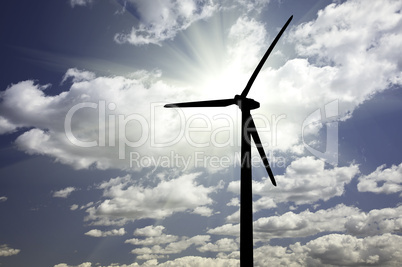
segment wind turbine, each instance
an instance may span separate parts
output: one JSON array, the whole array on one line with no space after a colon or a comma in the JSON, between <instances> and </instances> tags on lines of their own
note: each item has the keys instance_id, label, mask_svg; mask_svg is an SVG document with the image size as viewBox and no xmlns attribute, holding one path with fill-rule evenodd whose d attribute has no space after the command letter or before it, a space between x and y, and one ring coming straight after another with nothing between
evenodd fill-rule
<instances>
[{"instance_id":1,"label":"wind turbine","mask_svg":"<svg viewBox=\"0 0 402 267\"><path fill-rule=\"evenodd\" d=\"M253 83L262 67L278 41L293 17L292 15L287 21L270 46L254 71L246 86L240 95L236 95L231 99L225 99L190 102L166 104L165 108L209 107L223 107L235 104L239 107L242 113L242 119L241 158L241 175L240 198L240 267L253 266L253 235L252 202L252 180L251 157L251 141L250 137L252 136L267 172L273 185L276 186L276 182L265 153L250 111L260 107L259 102L246 97Z\"/></svg>"}]
</instances>

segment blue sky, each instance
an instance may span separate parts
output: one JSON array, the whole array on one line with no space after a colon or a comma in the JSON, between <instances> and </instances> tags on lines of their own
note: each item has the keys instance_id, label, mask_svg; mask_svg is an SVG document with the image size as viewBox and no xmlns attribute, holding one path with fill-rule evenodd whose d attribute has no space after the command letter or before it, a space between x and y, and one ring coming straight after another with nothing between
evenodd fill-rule
<instances>
[{"instance_id":1,"label":"blue sky","mask_svg":"<svg viewBox=\"0 0 402 267\"><path fill-rule=\"evenodd\" d=\"M232 97L242 91L255 67L277 33L290 16L294 18L258 76L248 96L260 102L261 107L252 113L277 181L277 188L271 185L257 152L253 147L254 265L262 266L398 266L401 259L402 208L400 198L402 191L401 135L402 95L402 29L401 1L284 1L271 0L249 1L202 1L74 0L50 1L10 1L1 9L0 150L0 266L239 266L239 194L240 112L237 107L177 110L162 108L165 103Z\"/></svg>"}]
</instances>

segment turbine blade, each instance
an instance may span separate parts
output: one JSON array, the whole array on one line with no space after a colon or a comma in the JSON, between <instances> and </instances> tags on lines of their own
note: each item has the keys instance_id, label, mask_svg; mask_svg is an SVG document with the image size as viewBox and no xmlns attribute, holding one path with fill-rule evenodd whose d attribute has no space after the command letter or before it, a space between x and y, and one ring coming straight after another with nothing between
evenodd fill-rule
<instances>
[{"instance_id":1,"label":"turbine blade","mask_svg":"<svg viewBox=\"0 0 402 267\"><path fill-rule=\"evenodd\" d=\"M266 169L272 183L275 187L277 185L275 180L267 158L260 139L256 128L254 122L252 118L250 117L251 119L249 125L249 129L252 137L257 147L259 153L262 159L264 165Z\"/></svg>"},{"instance_id":2,"label":"turbine blade","mask_svg":"<svg viewBox=\"0 0 402 267\"><path fill-rule=\"evenodd\" d=\"M223 99L219 100L211 100L203 101L189 102L177 103L167 104L163 107L168 108L176 108L195 107L223 107L231 105L236 103L234 99Z\"/></svg>"},{"instance_id":3,"label":"turbine blade","mask_svg":"<svg viewBox=\"0 0 402 267\"><path fill-rule=\"evenodd\" d=\"M266 52L256 68L253 73L246 86L241 95L241 97L245 98L247 95L253 83L261 69L265 62L275 46L278 41L292 19L293 17L293 15L292 15L285 24L272 43Z\"/></svg>"}]
</instances>

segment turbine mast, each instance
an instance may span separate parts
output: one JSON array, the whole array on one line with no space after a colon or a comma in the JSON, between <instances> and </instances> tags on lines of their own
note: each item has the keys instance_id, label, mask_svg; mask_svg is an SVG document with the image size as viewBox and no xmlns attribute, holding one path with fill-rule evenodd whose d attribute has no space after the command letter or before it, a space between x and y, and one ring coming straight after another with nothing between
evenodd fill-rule
<instances>
[{"instance_id":1,"label":"turbine mast","mask_svg":"<svg viewBox=\"0 0 402 267\"><path fill-rule=\"evenodd\" d=\"M252 120L250 112L250 108L246 101L241 101L243 102L241 106L242 118L241 137L242 135L241 144L241 167L240 190L240 267L253 266L253 223L252 200L252 185L251 152L251 135L249 129L248 131L250 121Z\"/></svg>"}]
</instances>

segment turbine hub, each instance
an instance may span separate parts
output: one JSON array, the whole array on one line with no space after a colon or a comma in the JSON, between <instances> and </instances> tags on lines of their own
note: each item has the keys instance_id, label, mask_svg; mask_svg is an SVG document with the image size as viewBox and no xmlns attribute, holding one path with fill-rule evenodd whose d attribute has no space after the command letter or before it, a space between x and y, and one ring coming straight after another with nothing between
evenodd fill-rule
<instances>
[{"instance_id":1,"label":"turbine hub","mask_svg":"<svg viewBox=\"0 0 402 267\"><path fill-rule=\"evenodd\" d=\"M239 95L235 95L234 100L235 98L236 104L237 105L238 105L240 109L246 109L251 110L256 109L260 107L260 103L252 99L248 98L244 98Z\"/></svg>"}]
</instances>

